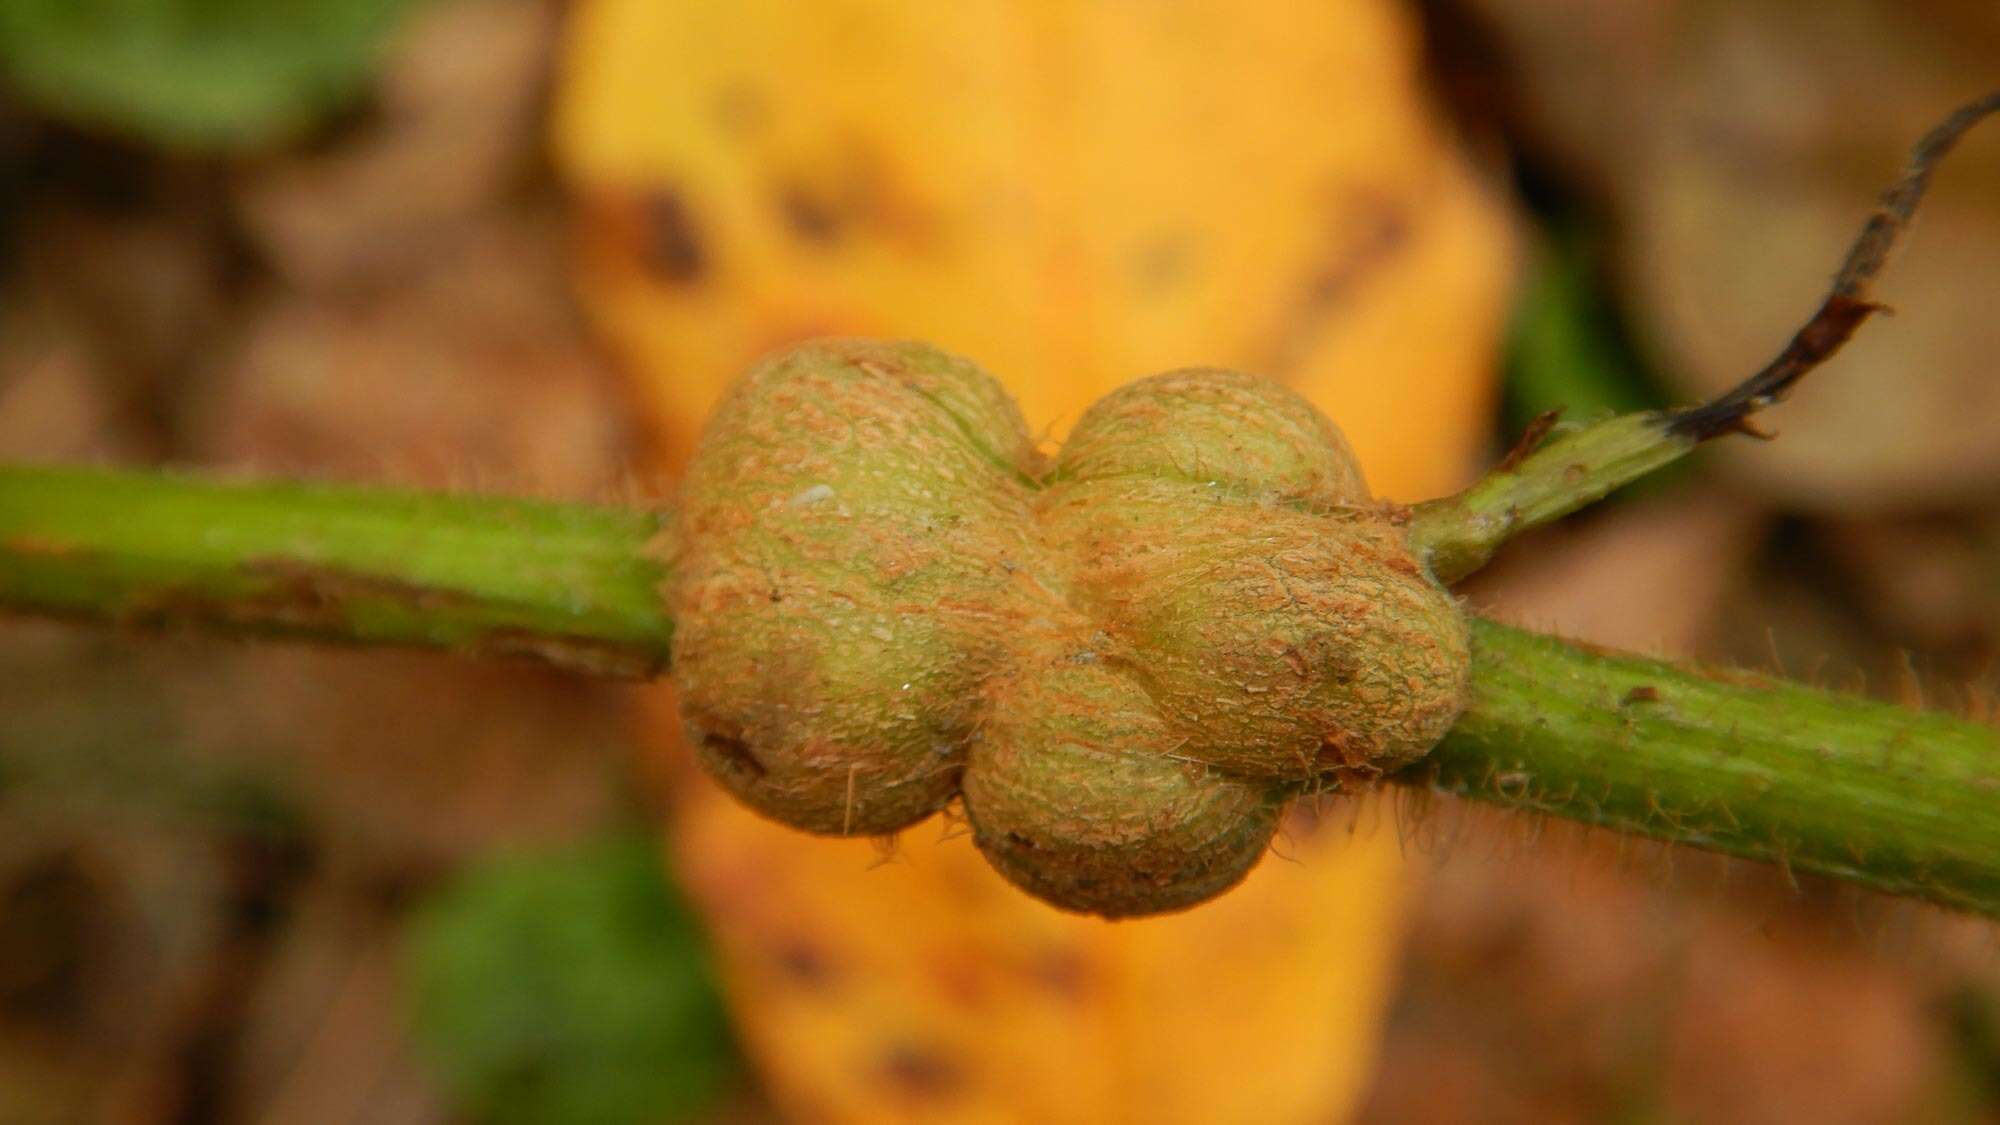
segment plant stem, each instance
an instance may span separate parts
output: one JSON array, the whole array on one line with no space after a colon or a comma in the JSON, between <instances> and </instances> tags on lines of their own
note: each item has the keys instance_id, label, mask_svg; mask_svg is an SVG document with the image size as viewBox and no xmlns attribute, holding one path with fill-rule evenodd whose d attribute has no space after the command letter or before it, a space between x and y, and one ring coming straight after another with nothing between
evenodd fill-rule
<instances>
[{"instance_id":1,"label":"plant stem","mask_svg":"<svg viewBox=\"0 0 2000 1125\"><path fill-rule=\"evenodd\" d=\"M664 669L673 627L661 605L660 515L590 506L341 487L217 482L142 473L0 467L0 609L145 626L176 626L533 657L593 675L645 675ZM1493 803L1769 861L1999 917L2000 905L2000 730L1742 673L1614 655L1495 624L1475 621L1473 702L1448 739L1398 779Z\"/></svg>"},{"instance_id":2,"label":"plant stem","mask_svg":"<svg viewBox=\"0 0 2000 1125\"><path fill-rule=\"evenodd\" d=\"M491 498L301 484L216 482L186 477L72 468L0 467L0 607L158 628L188 627L380 645L410 645L530 657L594 675L648 676L665 667L671 631L656 591L664 570L647 552L661 521L651 512Z\"/></svg>"},{"instance_id":3,"label":"plant stem","mask_svg":"<svg viewBox=\"0 0 2000 1125\"><path fill-rule=\"evenodd\" d=\"M1474 622L1474 699L1451 733L1429 756L1397 778L1481 801L1774 863L2000 918L2000 730L1979 723L1825 691L1732 669L1708 668L1615 654L1489 622Z\"/></svg>"},{"instance_id":4,"label":"plant stem","mask_svg":"<svg viewBox=\"0 0 2000 1125\"><path fill-rule=\"evenodd\" d=\"M1699 439L1674 432L1668 412L1648 411L1617 416L1559 434L1510 464L1503 464L1459 494L1416 506L1410 529L1412 547L1440 581L1451 584L1481 569L1504 542L1525 531L1551 523L1686 455L1699 445Z\"/></svg>"},{"instance_id":5,"label":"plant stem","mask_svg":"<svg viewBox=\"0 0 2000 1125\"><path fill-rule=\"evenodd\" d=\"M1762 436L1750 421L1757 412L1784 399L1803 378L1835 355L1865 321L1885 307L1871 300L1871 288L1896 243L1911 222L1939 163L1971 128L2000 109L2000 89L1958 108L1914 145L1905 173L1886 191L1849 250L1825 299L1770 363L1731 390L1706 403L1684 409L1626 414L1584 425L1542 443L1556 417L1544 415L1500 466L1462 493L1418 505L1410 528L1411 544L1441 582L1455 582L1483 566L1506 539L1569 514L1686 455L1703 442L1736 431Z\"/></svg>"}]
</instances>

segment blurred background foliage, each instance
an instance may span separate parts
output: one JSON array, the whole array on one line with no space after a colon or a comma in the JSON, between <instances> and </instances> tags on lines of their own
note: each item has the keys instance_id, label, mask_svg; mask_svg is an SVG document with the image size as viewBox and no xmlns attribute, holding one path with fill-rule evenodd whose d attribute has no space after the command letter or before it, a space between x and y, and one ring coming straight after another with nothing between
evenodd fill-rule
<instances>
[{"instance_id":1,"label":"blurred background foliage","mask_svg":"<svg viewBox=\"0 0 2000 1125\"><path fill-rule=\"evenodd\" d=\"M13 0L0 10L0 57L15 88L55 112L79 122L126 132L171 148L235 148L272 143L308 129L327 113L364 95L395 23L414 0L298 0L280 5L253 0Z\"/></svg>"},{"instance_id":2,"label":"blurred background foliage","mask_svg":"<svg viewBox=\"0 0 2000 1125\"><path fill-rule=\"evenodd\" d=\"M657 841L648 833L636 831L570 849L486 860L440 891L413 919L411 985L415 1033L430 1049L469 1112L485 1121L576 1125L634 1120L674 1120L710 1104L732 1079L733 1050L723 1030L723 1004L708 973L695 918L665 880Z\"/></svg>"},{"instance_id":3,"label":"blurred background foliage","mask_svg":"<svg viewBox=\"0 0 2000 1125\"><path fill-rule=\"evenodd\" d=\"M526 670L172 638L138 641L27 623L0 623L0 1122L769 1120L773 1109L734 1058L696 928L632 818L659 811L629 692ZM545 118L568 6L520 0L5 0L0 18L0 457L180 464L596 498L630 495L647 428L571 302L565 227L572 204L550 169ZM1906 144L1946 107L2000 80L2000 12L1984 0L1433 0L1419 5L1430 89L1528 232L1490 447L1548 408L1578 417L1706 394L1760 363L1807 308ZM1982 1120L2000 1114L1999 966L1992 927L1771 871L1435 806L1404 826L1424 870L1362 1120ZM1609 644L1744 663L1931 706L1993 715L2000 622L2000 200L2000 135L1977 134L1951 166L1883 292L1900 309L1774 420L1783 442L1738 446L1510 553L1471 593L1479 610Z\"/></svg>"}]
</instances>

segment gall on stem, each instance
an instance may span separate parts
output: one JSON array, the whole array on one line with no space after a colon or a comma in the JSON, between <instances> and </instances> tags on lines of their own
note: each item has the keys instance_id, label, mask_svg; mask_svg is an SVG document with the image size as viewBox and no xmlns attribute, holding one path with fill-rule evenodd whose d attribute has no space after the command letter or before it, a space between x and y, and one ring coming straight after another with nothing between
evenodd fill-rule
<instances>
[{"instance_id":1,"label":"gall on stem","mask_svg":"<svg viewBox=\"0 0 2000 1125\"><path fill-rule=\"evenodd\" d=\"M1551 520L1727 431L1785 394L1875 310L1866 291L1946 148L2000 103L1999 94L1968 106L1927 137L1857 244L1824 306L1766 370L1709 405L1615 419L1535 442L1466 494L1410 510L1371 502L1333 426L1273 384L1226 372L1185 372L1141 382L1101 403L1048 466L995 382L921 347L855 343L806 363L818 381L746 380L787 400L785 411L748 410L674 513L334 486L237 482L145 472L0 465L0 612L539 659L588 676L648 676L673 668L711 767L788 822L831 834L885 831L949 804L957 787L973 835L1004 875L1063 907L1121 917L1179 909L1221 892L1265 851L1277 803L1330 777L1385 780L1768 862L2000 917L2000 730L1730 670L1662 664L1468 618L1411 553L1410 529L1443 575L1469 574L1511 533ZM828 733L856 734L828 770Z\"/></svg>"}]
</instances>

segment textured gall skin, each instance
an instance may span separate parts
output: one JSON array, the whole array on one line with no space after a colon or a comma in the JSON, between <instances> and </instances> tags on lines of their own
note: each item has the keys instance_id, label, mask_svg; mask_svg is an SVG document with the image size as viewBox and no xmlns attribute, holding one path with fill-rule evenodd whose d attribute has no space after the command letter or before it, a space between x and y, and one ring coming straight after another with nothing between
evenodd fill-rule
<instances>
[{"instance_id":1,"label":"textured gall skin","mask_svg":"<svg viewBox=\"0 0 2000 1125\"><path fill-rule=\"evenodd\" d=\"M1392 509L1373 502L1337 428L1279 385L1234 372L1190 369L1134 382L1087 411L1053 466L1044 463L1010 398L975 365L920 344L830 339L804 345L761 363L719 408L691 464L680 517L673 589L674 670L690 735L710 773L755 809L808 832L879 835L920 821L961 795L981 851L1013 883L1062 908L1120 917L1184 908L1223 892L1252 868L1272 838L1284 798L1304 789L1369 778L1422 756L1462 710L1470 671L1466 625L1454 600L1415 563Z\"/></svg>"}]
</instances>

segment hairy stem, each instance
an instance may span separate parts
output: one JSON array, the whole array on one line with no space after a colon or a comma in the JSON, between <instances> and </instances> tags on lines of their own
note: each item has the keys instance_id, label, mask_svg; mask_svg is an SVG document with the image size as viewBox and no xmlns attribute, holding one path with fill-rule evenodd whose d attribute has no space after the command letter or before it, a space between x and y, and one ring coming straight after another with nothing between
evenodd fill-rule
<instances>
[{"instance_id":1,"label":"hairy stem","mask_svg":"<svg viewBox=\"0 0 2000 1125\"><path fill-rule=\"evenodd\" d=\"M1896 242L1914 216L1938 164L1973 126L2000 109L2000 90L1958 108L1915 145L1903 175L1885 192L1843 261L1823 302L1770 363L1724 395L1694 407L1623 415L1588 424L1542 441L1552 428L1553 416L1541 418L1503 464L1462 493L1417 506L1411 529L1412 544L1441 581L1454 582L1481 568L1507 539L1567 515L1691 452L1704 441L1733 432L1756 434L1751 416L1784 398L1810 373L1837 353L1864 321L1884 308L1870 298L1870 289Z\"/></svg>"},{"instance_id":2,"label":"hairy stem","mask_svg":"<svg viewBox=\"0 0 2000 1125\"><path fill-rule=\"evenodd\" d=\"M229 483L141 473L0 467L0 609L151 627L180 627L533 657L593 675L645 675L665 668L672 626L660 602L659 515L608 508L325 486ZM2000 730L1741 673L1615 655L1481 621L1475 625L1473 702L1450 736L1399 780L1494 803L1782 864L1999 917L2000 909Z\"/></svg>"},{"instance_id":3,"label":"hairy stem","mask_svg":"<svg viewBox=\"0 0 2000 1125\"><path fill-rule=\"evenodd\" d=\"M1769 862L2000 917L2000 730L1986 725L1830 692L1730 669L1706 668L1599 651L1558 639L1480 620L1474 632L1474 699L1454 729L1429 756L1398 778L1472 799Z\"/></svg>"},{"instance_id":4,"label":"hairy stem","mask_svg":"<svg viewBox=\"0 0 2000 1125\"><path fill-rule=\"evenodd\" d=\"M647 676L665 667L671 630L656 592L664 573L646 547L659 530L659 516L639 511L405 491L275 483L251 484L103 470L0 466L0 607L155 628L191 627L367 644L417 646L526 656L597 675Z\"/></svg>"}]
</instances>

